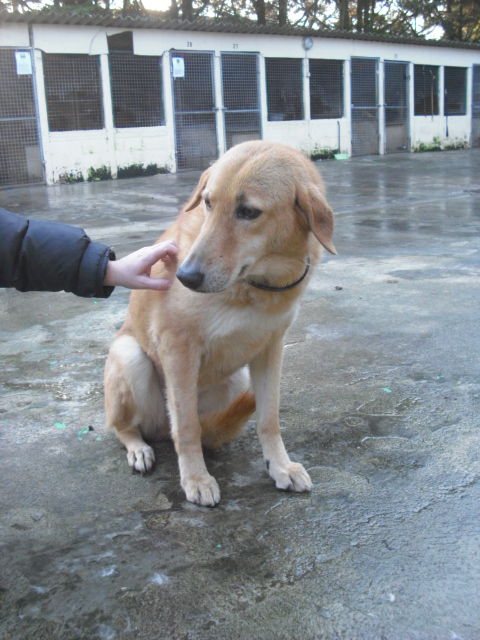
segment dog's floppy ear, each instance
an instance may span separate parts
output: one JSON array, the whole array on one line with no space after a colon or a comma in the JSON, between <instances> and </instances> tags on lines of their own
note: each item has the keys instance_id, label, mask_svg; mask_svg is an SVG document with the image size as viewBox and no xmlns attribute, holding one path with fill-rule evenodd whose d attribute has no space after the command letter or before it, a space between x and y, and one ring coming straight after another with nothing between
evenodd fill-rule
<instances>
[{"instance_id":1,"label":"dog's floppy ear","mask_svg":"<svg viewBox=\"0 0 480 640\"><path fill-rule=\"evenodd\" d=\"M332 254L338 254L332 240L334 225L333 211L328 204L322 190L316 185L311 183L307 184L297 185L297 189L295 205L298 210L305 216L311 230L319 242Z\"/></svg>"},{"instance_id":2,"label":"dog's floppy ear","mask_svg":"<svg viewBox=\"0 0 480 640\"><path fill-rule=\"evenodd\" d=\"M185 207L185 211L190 211L196 207L201 201L202 193L206 186L209 176L210 178L211 168L207 168L202 174L200 178L196 188L193 194Z\"/></svg>"}]
</instances>

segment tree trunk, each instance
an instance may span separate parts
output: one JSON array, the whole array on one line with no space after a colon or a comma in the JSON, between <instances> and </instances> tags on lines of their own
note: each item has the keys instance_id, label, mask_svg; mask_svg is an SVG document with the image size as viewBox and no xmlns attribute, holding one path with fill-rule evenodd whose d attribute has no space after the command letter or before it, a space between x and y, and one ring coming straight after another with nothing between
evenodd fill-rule
<instances>
[{"instance_id":1,"label":"tree trunk","mask_svg":"<svg viewBox=\"0 0 480 640\"><path fill-rule=\"evenodd\" d=\"M357 0L357 7L356 14L357 18L356 25L356 29L359 33L363 31L363 0Z\"/></svg>"},{"instance_id":2,"label":"tree trunk","mask_svg":"<svg viewBox=\"0 0 480 640\"><path fill-rule=\"evenodd\" d=\"M279 10L278 14L279 26L286 26L287 22L287 6L288 0L279 0Z\"/></svg>"},{"instance_id":3,"label":"tree trunk","mask_svg":"<svg viewBox=\"0 0 480 640\"><path fill-rule=\"evenodd\" d=\"M190 21L194 20L193 19L193 13L192 0L182 0L182 19Z\"/></svg>"},{"instance_id":4,"label":"tree trunk","mask_svg":"<svg viewBox=\"0 0 480 640\"><path fill-rule=\"evenodd\" d=\"M338 29L346 31L350 31L351 27L349 8L349 0L336 0L337 7L339 12L339 17L337 25Z\"/></svg>"},{"instance_id":5,"label":"tree trunk","mask_svg":"<svg viewBox=\"0 0 480 640\"><path fill-rule=\"evenodd\" d=\"M169 17L172 19L178 19L179 15L178 5L177 4L176 0L171 0L170 4L169 13Z\"/></svg>"},{"instance_id":6,"label":"tree trunk","mask_svg":"<svg viewBox=\"0 0 480 640\"><path fill-rule=\"evenodd\" d=\"M265 0L254 0L254 7L257 17L257 21L259 25L265 26L266 22L266 15Z\"/></svg>"},{"instance_id":7,"label":"tree trunk","mask_svg":"<svg viewBox=\"0 0 480 640\"><path fill-rule=\"evenodd\" d=\"M457 37L459 41L463 41L463 0L459 0L459 6L458 27L458 33Z\"/></svg>"}]
</instances>

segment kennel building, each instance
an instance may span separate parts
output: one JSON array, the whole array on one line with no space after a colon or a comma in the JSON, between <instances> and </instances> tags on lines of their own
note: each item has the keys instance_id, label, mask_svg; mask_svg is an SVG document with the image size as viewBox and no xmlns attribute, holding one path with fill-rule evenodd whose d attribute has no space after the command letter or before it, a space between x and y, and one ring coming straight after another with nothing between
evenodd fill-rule
<instances>
[{"instance_id":1,"label":"kennel building","mask_svg":"<svg viewBox=\"0 0 480 640\"><path fill-rule=\"evenodd\" d=\"M0 186L45 182L49 184L162 171L202 170L235 144L256 138L286 143L316 158L341 153L349 156L400 153L439 148L480 147L480 45L410 40L369 35L229 24L208 19L191 23L147 17L129 18L70 15L52 12L33 14L0 13Z\"/></svg>"}]
</instances>

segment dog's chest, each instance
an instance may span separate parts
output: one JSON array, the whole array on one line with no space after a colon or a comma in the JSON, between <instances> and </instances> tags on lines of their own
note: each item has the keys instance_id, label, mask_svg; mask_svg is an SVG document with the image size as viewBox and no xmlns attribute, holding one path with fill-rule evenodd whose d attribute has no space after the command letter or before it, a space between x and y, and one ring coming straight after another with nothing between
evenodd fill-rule
<instances>
[{"instance_id":1,"label":"dog's chest","mask_svg":"<svg viewBox=\"0 0 480 640\"><path fill-rule=\"evenodd\" d=\"M204 347L200 376L208 378L229 375L249 362L266 347L273 333L286 330L293 320L296 314L296 309L290 309L286 312L273 314L253 308L212 307L203 319L201 329L201 336Z\"/></svg>"}]
</instances>

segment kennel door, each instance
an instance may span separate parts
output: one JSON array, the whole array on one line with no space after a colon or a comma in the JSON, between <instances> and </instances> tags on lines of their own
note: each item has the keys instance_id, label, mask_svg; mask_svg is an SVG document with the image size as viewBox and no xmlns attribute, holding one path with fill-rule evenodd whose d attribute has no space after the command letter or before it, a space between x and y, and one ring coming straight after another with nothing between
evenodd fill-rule
<instances>
[{"instance_id":1,"label":"kennel door","mask_svg":"<svg viewBox=\"0 0 480 640\"><path fill-rule=\"evenodd\" d=\"M389 154L396 153L406 152L410 151L409 134L408 101L408 63L384 62L384 90L385 130L385 153Z\"/></svg>"},{"instance_id":2,"label":"kennel door","mask_svg":"<svg viewBox=\"0 0 480 640\"><path fill-rule=\"evenodd\" d=\"M0 186L11 186L44 182L44 173L41 155L33 76L33 70L31 50L0 49Z\"/></svg>"},{"instance_id":3,"label":"kennel door","mask_svg":"<svg viewBox=\"0 0 480 640\"><path fill-rule=\"evenodd\" d=\"M175 138L177 170L202 170L207 168L218 158L218 151L214 89L213 53L207 52L194 52L170 51L173 93L175 128Z\"/></svg>"},{"instance_id":4,"label":"kennel door","mask_svg":"<svg viewBox=\"0 0 480 640\"><path fill-rule=\"evenodd\" d=\"M472 147L480 147L480 65L473 65L472 99Z\"/></svg>"},{"instance_id":5,"label":"kennel door","mask_svg":"<svg viewBox=\"0 0 480 640\"><path fill-rule=\"evenodd\" d=\"M259 77L258 54L253 53L221 53L222 91L226 150L244 141L261 139L261 118L259 92Z\"/></svg>"},{"instance_id":6,"label":"kennel door","mask_svg":"<svg viewBox=\"0 0 480 640\"><path fill-rule=\"evenodd\" d=\"M351 98L352 106L351 110L352 128L352 156L374 155L379 153L379 118L378 95L378 60L374 58L351 58Z\"/></svg>"}]
</instances>

